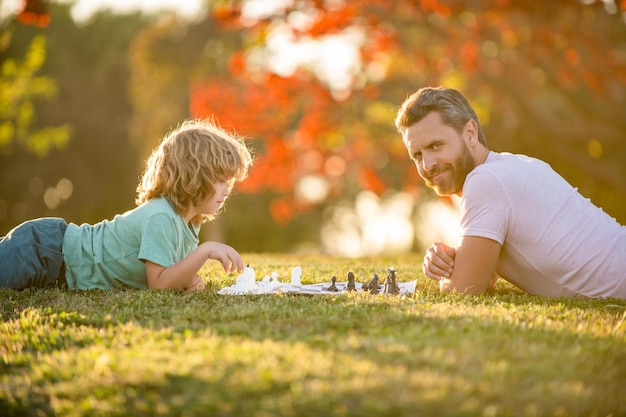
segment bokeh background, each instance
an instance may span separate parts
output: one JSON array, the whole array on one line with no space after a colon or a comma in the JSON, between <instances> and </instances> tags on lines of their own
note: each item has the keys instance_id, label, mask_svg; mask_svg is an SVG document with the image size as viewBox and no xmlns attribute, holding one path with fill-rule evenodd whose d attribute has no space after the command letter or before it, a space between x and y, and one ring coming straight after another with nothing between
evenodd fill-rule
<instances>
[{"instance_id":1,"label":"bokeh background","mask_svg":"<svg viewBox=\"0 0 626 417\"><path fill-rule=\"evenodd\" d=\"M75 223L94 223L134 208L135 189L146 158L166 132L188 117L214 117L223 127L245 136L257 159L246 182L239 184L219 219L203 227L203 238L223 240L243 252L320 252L354 257L423 250L435 239L455 240L458 201L439 198L423 186L392 123L397 109L406 96L424 85L444 85L462 90L477 110L492 150L527 154L547 161L573 185L622 224L626 224L626 1L561 0L539 1L515 0L285 0L189 1L158 7L161 2L103 2L90 9L88 1L0 0L0 236L25 219L57 215Z\"/></svg>"}]
</instances>

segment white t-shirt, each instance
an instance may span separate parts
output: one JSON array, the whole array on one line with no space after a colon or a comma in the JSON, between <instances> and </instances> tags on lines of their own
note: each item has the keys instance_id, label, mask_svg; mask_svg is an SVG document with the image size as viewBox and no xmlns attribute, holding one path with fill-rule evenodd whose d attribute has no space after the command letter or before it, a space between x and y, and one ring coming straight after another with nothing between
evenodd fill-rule
<instances>
[{"instance_id":1,"label":"white t-shirt","mask_svg":"<svg viewBox=\"0 0 626 417\"><path fill-rule=\"evenodd\" d=\"M491 239L499 243L502 247L496 269L498 275L531 294L554 296L577 296L626 298L626 227L621 225L579 193L547 164L540 160L522 155L490 152L486 162L478 166L468 175L464 184L461 208L461 236L477 236Z\"/></svg>"}]
</instances>

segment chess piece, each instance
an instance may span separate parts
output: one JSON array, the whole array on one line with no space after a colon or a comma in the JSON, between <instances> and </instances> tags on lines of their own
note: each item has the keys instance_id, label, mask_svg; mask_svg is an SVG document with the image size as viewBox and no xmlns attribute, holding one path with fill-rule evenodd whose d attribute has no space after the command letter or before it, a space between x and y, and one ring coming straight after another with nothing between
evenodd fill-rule
<instances>
[{"instance_id":1,"label":"chess piece","mask_svg":"<svg viewBox=\"0 0 626 417\"><path fill-rule=\"evenodd\" d=\"M346 291L356 291L356 288L355 277L352 271L349 271L347 277L347 284Z\"/></svg>"},{"instance_id":2,"label":"chess piece","mask_svg":"<svg viewBox=\"0 0 626 417\"><path fill-rule=\"evenodd\" d=\"M386 294L393 293L393 292L390 280L390 276L388 274L383 285L383 294Z\"/></svg>"},{"instance_id":3,"label":"chess piece","mask_svg":"<svg viewBox=\"0 0 626 417\"><path fill-rule=\"evenodd\" d=\"M374 273L373 275L372 273L372 278L368 284L367 283L367 288L370 292L372 294L378 294L379 290L379 279L378 275Z\"/></svg>"},{"instance_id":4,"label":"chess piece","mask_svg":"<svg viewBox=\"0 0 626 417\"><path fill-rule=\"evenodd\" d=\"M396 280L396 272L393 266L388 269L388 273L384 283L384 287L383 292L385 294L399 294L399 287Z\"/></svg>"},{"instance_id":5,"label":"chess piece","mask_svg":"<svg viewBox=\"0 0 626 417\"><path fill-rule=\"evenodd\" d=\"M278 277L278 273L275 271L273 271L270 276L271 278L269 283L272 289L272 290L279 287L281 284Z\"/></svg>"},{"instance_id":6,"label":"chess piece","mask_svg":"<svg viewBox=\"0 0 626 417\"><path fill-rule=\"evenodd\" d=\"M292 286L297 287L301 287L302 285L301 280L302 272L302 268L299 266L292 268L291 285Z\"/></svg>"},{"instance_id":7,"label":"chess piece","mask_svg":"<svg viewBox=\"0 0 626 417\"><path fill-rule=\"evenodd\" d=\"M235 291L240 294L245 294L250 293L257 289L256 278L256 274L253 268L246 266L243 273L237 277L235 287Z\"/></svg>"},{"instance_id":8,"label":"chess piece","mask_svg":"<svg viewBox=\"0 0 626 417\"><path fill-rule=\"evenodd\" d=\"M394 290L394 294L396 294L400 293L400 288L397 282L396 272L395 268L391 267L389 271L389 272L391 276L391 283Z\"/></svg>"},{"instance_id":9,"label":"chess piece","mask_svg":"<svg viewBox=\"0 0 626 417\"><path fill-rule=\"evenodd\" d=\"M331 281L331 285L323 290L331 292L339 292L339 290L336 286L336 282L337 280L336 276L332 276Z\"/></svg>"}]
</instances>

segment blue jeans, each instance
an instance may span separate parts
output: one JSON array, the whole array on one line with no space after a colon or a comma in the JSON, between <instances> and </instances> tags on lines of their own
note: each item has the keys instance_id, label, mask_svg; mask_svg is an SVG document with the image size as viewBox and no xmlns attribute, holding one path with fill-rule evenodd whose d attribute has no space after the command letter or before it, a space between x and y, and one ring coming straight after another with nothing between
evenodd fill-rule
<instances>
[{"instance_id":1,"label":"blue jeans","mask_svg":"<svg viewBox=\"0 0 626 417\"><path fill-rule=\"evenodd\" d=\"M21 289L32 287L44 288L66 286L62 248L64 234L67 227L65 220L58 218L41 218L22 223L9 232L5 237L0 238L0 287L8 288Z\"/></svg>"}]
</instances>

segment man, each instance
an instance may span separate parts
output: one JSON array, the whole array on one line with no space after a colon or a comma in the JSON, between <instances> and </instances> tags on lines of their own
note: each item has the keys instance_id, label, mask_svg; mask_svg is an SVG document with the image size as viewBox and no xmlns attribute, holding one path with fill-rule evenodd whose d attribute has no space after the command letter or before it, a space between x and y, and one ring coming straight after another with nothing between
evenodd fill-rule
<instances>
[{"instance_id":1,"label":"man","mask_svg":"<svg viewBox=\"0 0 626 417\"><path fill-rule=\"evenodd\" d=\"M426 276L439 281L441 292L454 291L470 294L480 294L493 287L498 275L531 294L551 296L626 297L626 229L580 194L544 162L527 156L493 152L489 150L477 116L465 97L453 88L421 88L404 102L397 115L396 125L421 178L440 195L457 195L461 197L461 235L457 248L436 242L427 250L422 268Z\"/></svg>"}]
</instances>

